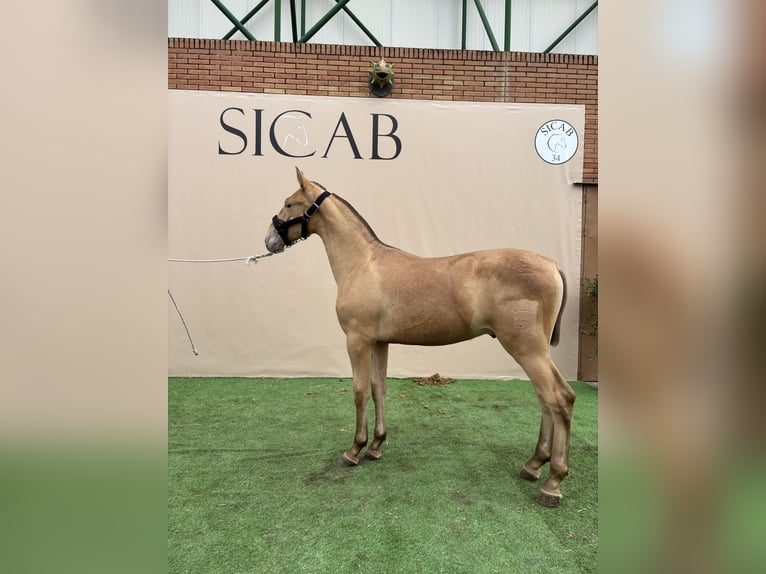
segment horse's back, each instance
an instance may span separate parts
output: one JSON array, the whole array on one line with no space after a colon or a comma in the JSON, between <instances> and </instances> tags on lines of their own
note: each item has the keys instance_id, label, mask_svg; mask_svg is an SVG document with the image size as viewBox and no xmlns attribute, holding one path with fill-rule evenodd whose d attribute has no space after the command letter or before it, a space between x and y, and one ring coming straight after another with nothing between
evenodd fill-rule
<instances>
[{"instance_id":1,"label":"horse's back","mask_svg":"<svg viewBox=\"0 0 766 574\"><path fill-rule=\"evenodd\" d=\"M481 297L498 296L502 298L544 298L551 290L556 292L560 280L556 261L529 250L507 248L469 252L451 256L424 258L397 250L387 250L374 260L375 270L389 296L413 299L447 299L470 293Z\"/></svg>"}]
</instances>

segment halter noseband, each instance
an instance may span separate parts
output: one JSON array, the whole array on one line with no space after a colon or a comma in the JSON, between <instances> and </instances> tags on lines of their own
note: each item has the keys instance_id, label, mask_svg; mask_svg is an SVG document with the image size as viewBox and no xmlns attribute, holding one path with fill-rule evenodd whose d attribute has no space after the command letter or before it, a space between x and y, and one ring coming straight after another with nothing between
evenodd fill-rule
<instances>
[{"instance_id":1,"label":"halter noseband","mask_svg":"<svg viewBox=\"0 0 766 574\"><path fill-rule=\"evenodd\" d=\"M275 229L286 246L292 245L287 239L288 230L293 224L301 223L301 239L306 239L308 236L308 223L310 218L319 208L322 202L328 197L333 194L326 189L316 200L301 216L295 217L287 221L282 220L276 215L273 216L272 223Z\"/></svg>"}]
</instances>

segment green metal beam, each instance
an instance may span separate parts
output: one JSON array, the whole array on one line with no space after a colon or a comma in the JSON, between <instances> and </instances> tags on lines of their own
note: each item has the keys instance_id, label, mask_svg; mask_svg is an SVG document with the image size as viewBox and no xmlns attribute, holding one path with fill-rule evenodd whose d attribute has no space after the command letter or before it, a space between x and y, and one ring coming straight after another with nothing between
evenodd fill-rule
<instances>
[{"instance_id":1,"label":"green metal beam","mask_svg":"<svg viewBox=\"0 0 766 574\"><path fill-rule=\"evenodd\" d=\"M256 39L252 35L244 26L257 12L267 4L271 0L263 0L249 12L245 16L241 21L236 19L233 15L227 17L236 26L230 30L222 39L229 39L239 30L250 40L254 41ZM222 4L214 0L210 0L221 9ZM224 14L229 11L227 9Z\"/></svg>"},{"instance_id":2,"label":"green metal beam","mask_svg":"<svg viewBox=\"0 0 766 574\"><path fill-rule=\"evenodd\" d=\"M306 31L306 0L301 0L300 37L297 28L297 13L295 0L290 0L290 8L292 41L304 43L308 41L342 9L349 17L376 46L380 47L383 45L355 14L346 6L351 0L335 0L335 4L316 24ZM239 31L249 40L256 41L254 36L244 25L272 0L262 0L240 20L236 18L220 0L210 0L235 26L222 38L229 39ZM488 38L494 51L501 51L483 7L481 0L473 0ZM549 52L559 43L586 17L597 7L599 1L595 1L585 12L546 49L545 53ZM505 0L505 14L504 51L510 50L512 0ZM281 41L281 0L274 0L274 41ZM467 41L467 0L462 0L462 22L461 49L465 50Z\"/></svg>"},{"instance_id":3,"label":"green metal beam","mask_svg":"<svg viewBox=\"0 0 766 574\"><path fill-rule=\"evenodd\" d=\"M307 42L339 11L351 0L339 0L319 21L306 32L302 36L298 41L302 43Z\"/></svg>"},{"instance_id":4,"label":"green metal beam","mask_svg":"<svg viewBox=\"0 0 766 574\"><path fill-rule=\"evenodd\" d=\"M549 53L567 36L595 9L598 5L598 0L597 0L592 3L592 5L582 14L550 45L542 52L546 54Z\"/></svg>"},{"instance_id":5,"label":"green metal beam","mask_svg":"<svg viewBox=\"0 0 766 574\"><path fill-rule=\"evenodd\" d=\"M291 18L292 41L297 44L298 38L297 30L296 13L296 9L295 0L290 0Z\"/></svg>"},{"instance_id":6,"label":"green metal beam","mask_svg":"<svg viewBox=\"0 0 766 574\"><path fill-rule=\"evenodd\" d=\"M467 0L462 0L462 28L461 49L466 51L466 41L467 19Z\"/></svg>"},{"instance_id":7,"label":"green metal beam","mask_svg":"<svg viewBox=\"0 0 766 574\"><path fill-rule=\"evenodd\" d=\"M274 11L274 41L277 42L281 41L281 0L275 0Z\"/></svg>"},{"instance_id":8,"label":"green metal beam","mask_svg":"<svg viewBox=\"0 0 766 574\"><path fill-rule=\"evenodd\" d=\"M347 6L343 6L343 10L352 20L375 45L382 48L382 43L374 36L356 16ZM337 4L341 0L335 0Z\"/></svg>"},{"instance_id":9,"label":"green metal beam","mask_svg":"<svg viewBox=\"0 0 766 574\"><path fill-rule=\"evenodd\" d=\"M480 0L474 0L476 6L485 29L491 44L494 51L500 51L499 47L496 40Z\"/></svg>"},{"instance_id":10,"label":"green metal beam","mask_svg":"<svg viewBox=\"0 0 766 574\"><path fill-rule=\"evenodd\" d=\"M511 25L511 18L512 0L505 0L505 15L504 44L504 51L510 51Z\"/></svg>"},{"instance_id":11,"label":"green metal beam","mask_svg":"<svg viewBox=\"0 0 766 574\"><path fill-rule=\"evenodd\" d=\"M257 39L244 26L228 9L220 0L210 0L232 23L235 27L235 31L238 30L249 40L254 41ZM228 39L226 36L224 39Z\"/></svg>"}]
</instances>

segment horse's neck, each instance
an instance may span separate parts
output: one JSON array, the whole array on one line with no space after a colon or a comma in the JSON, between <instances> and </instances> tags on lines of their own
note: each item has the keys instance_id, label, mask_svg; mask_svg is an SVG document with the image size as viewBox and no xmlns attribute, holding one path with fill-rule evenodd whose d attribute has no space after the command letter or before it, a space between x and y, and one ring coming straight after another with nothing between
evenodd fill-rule
<instances>
[{"instance_id":1,"label":"horse's neck","mask_svg":"<svg viewBox=\"0 0 766 574\"><path fill-rule=\"evenodd\" d=\"M341 283L349 274L353 270L369 263L375 249L381 246L380 242L376 239L364 222L346 205L341 200L331 201L332 205L328 210L322 205L322 220L317 232L323 240L328 258L336 283Z\"/></svg>"}]
</instances>

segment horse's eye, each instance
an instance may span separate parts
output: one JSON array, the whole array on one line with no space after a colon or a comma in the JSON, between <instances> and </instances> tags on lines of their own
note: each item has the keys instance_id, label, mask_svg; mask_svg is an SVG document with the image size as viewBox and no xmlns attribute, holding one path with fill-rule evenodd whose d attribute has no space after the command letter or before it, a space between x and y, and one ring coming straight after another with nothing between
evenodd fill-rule
<instances>
[{"instance_id":1,"label":"horse's eye","mask_svg":"<svg viewBox=\"0 0 766 574\"><path fill-rule=\"evenodd\" d=\"M292 207L292 204L290 203L285 203L285 208L289 209L290 208Z\"/></svg>"}]
</instances>

